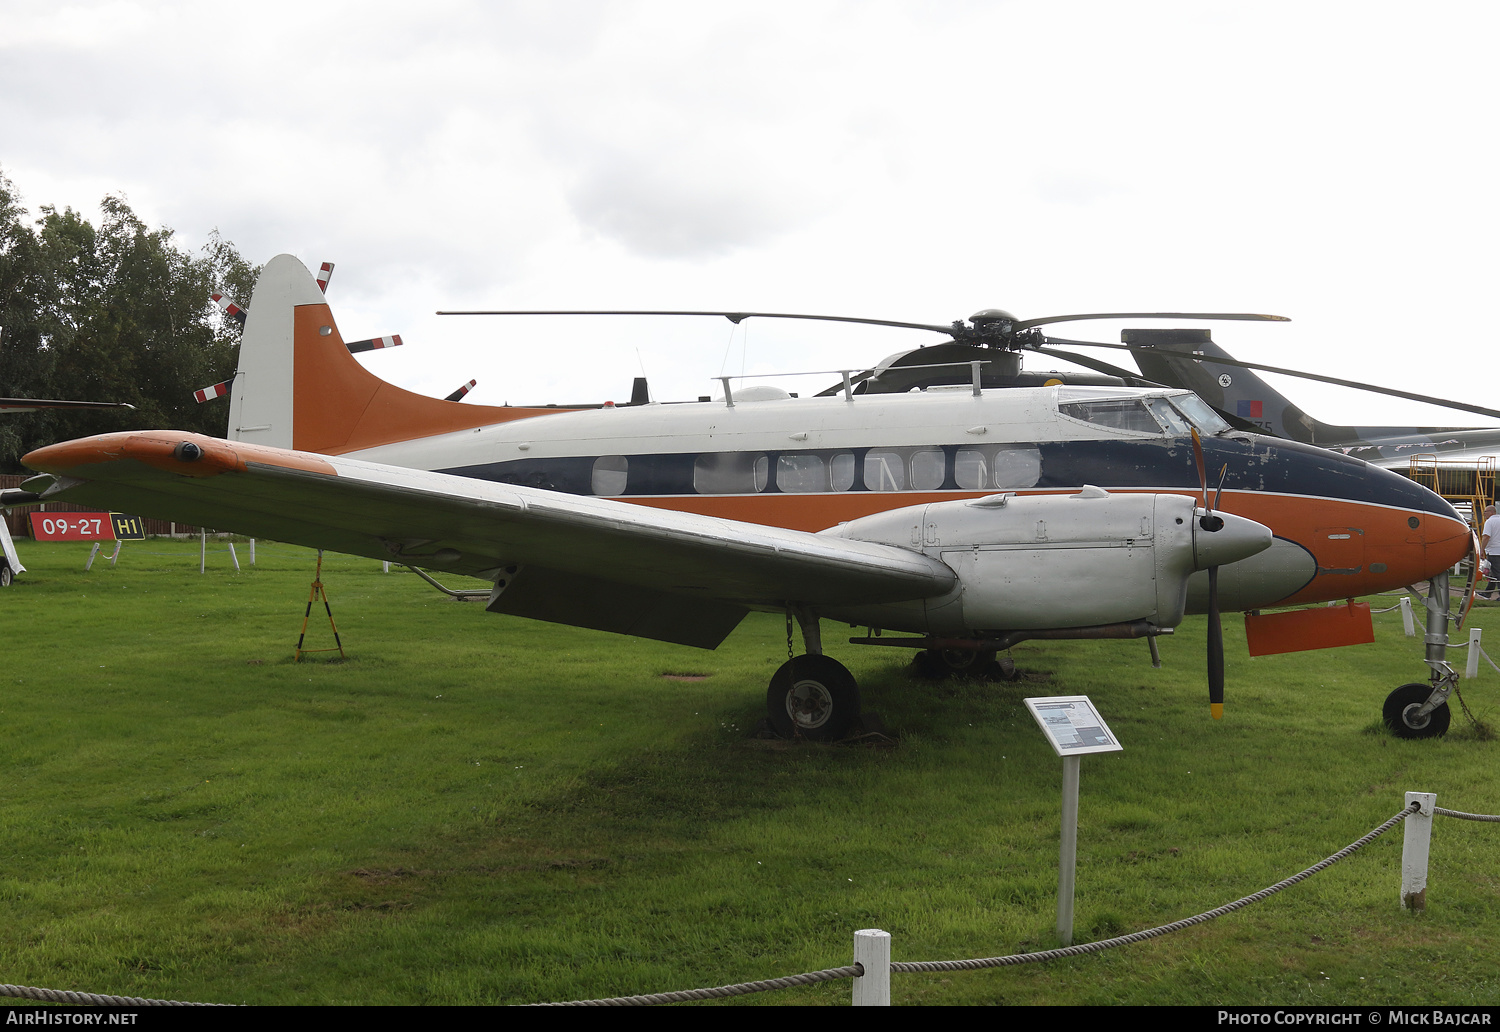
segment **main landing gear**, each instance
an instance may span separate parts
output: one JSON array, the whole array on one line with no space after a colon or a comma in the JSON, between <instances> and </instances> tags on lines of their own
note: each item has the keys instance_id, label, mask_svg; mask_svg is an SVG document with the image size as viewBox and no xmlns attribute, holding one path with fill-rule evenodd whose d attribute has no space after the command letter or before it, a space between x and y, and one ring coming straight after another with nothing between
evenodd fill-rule
<instances>
[{"instance_id":1,"label":"main landing gear","mask_svg":"<svg viewBox=\"0 0 1500 1032\"><path fill-rule=\"evenodd\" d=\"M1012 679L1015 674L1015 663L1007 656L1000 656L997 652L951 648L947 649L928 649L917 652L912 661L913 670L920 677L931 680L943 680L951 678L977 678L994 681Z\"/></svg>"},{"instance_id":2,"label":"main landing gear","mask_svg":"<svg viewBox=\"0 0 1500 1032\"><path fill-rule=\"evenodd\" d=\"M854 677L843 665L825 655L807 654L790 659L780 667L772 677L767 696L768 719L778 735L789 738L800 736L817 741L832 741L844 738L860 715L860 694Z\"/></svg>"},{"instance_id":3,"label":"main landing gear","mask_svg":"<svg viewBox=\"0 0 1500 1032\"><path fill-rule=\"evenodd\" d=\"M791 651L793 615L800 625L807 653L790 658L773 675L767 693L767 716L772 729L780 736L788 738L800 737L817 741L836 741L847 736L860 719L860 694L854 677L842 664L822 654L818 618L804 610L794 609L788 613L788 644Z\"/></svg>"},{"instance_id":4,"label":"main landing gear","mask_svg":"<svg viewBox=\"0 0 1500 1032\"><path fill-rule=\"evenodd\" d=\"M1386 725L1397 737L1411 739L1437 737L1446 734L1452 719L1448 699L1457 684L1458 674L1446 661L1450 595L1447 571L1430 579L1428 594L1422 601L1426 609L1425 660L1431 670L1429 683L1410 683L1393 690L1384 703L1383 718Z\"/></svg>"}]
</instances>

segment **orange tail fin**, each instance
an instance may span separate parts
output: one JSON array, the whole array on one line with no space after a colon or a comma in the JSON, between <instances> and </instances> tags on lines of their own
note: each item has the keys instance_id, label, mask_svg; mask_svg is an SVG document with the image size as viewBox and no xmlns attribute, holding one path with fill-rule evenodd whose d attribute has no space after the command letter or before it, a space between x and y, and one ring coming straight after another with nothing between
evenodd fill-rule
<instances>
[{"instance_id":1,"label":"orange tail fin","mask_svg":"<svg viewBox=\"0 0 1500 1032\"><path fill-rule=\"evenodd\" d=\"M350 353L316 280L296 257L280 254L263 268L250 304L231 399L228 438L252 443L330 454L338 454L559 411L550 409L480 406L446 401L410 392L386 382L365 369Z\"/></svg>"}]
</instances>

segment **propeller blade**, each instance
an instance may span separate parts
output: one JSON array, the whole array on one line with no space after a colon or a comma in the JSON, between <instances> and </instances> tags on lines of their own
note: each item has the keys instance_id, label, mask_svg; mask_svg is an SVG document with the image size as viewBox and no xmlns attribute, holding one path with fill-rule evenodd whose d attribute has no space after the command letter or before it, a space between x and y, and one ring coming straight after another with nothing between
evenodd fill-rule
<instances>
[{"instance_id":1,"label":"propeller blade","mask_svg":"<svg viewBox=\"0 0 1500 1032\"><path fill-rule=\"evenodd\" d=\"M1269 372L1400 398L1500 419L1500 411L1449 399L1403 391L1362 382L1343 379L1314 373L1224 357L1215 357L1207 360L1216 364ZM1049 345L1057 343L1073 346L1092 347L1121 350L1143 349L1143 344L1131 345L1058 339L1049 337L1045 339Z\"/></svg>"},{"instance_id":2,"label":"propeller blade","mask_svg":"<svg viewBox=\"0 0 1500 1032\"><path fill-rule=\"evenodd\" d=\"M1069 321L1135 319L1178 319L1240 321L1292 321L1287 317L1265 314L1237 313L1091 313L1053 316L1014 322L1014 330L1019 331L1042 325Z\"/></svg>"},{"instance_id":3,"label":"propeller blade","mask_svg":"<svg viewBox=\"0 0 1500 1032\"><path fill-rule=\"evenodd\" d=\"M1198 431L1194 426L1191 430L1191 436L1195 461L1201 488L1204 507L1207 513L1211 513L1208 497L1205 459L1201 439Z\"/></svg>"},{"instance_id":4,"label":"propeller blade","mask_svg":"<svg viewBox=\"0 0 1500 1032\"><path fill-rule=\"evenodd\" d=\"M1222 719L1224 696L1224 650L1218 596L1218 566L1208 568L1209 582L1208 645L1207 662L1211 716L1214 720Z\"/></svg>"},{"instance_id":5,"label":"propeller blade","mask_svg":"<svg viewBox=\"0 0 1500 1032\"><path fill-rule=\"evenodd\" d=\"M1221 472L1213 503L1215 509L1220 508L1220 500L1223 488L1227 475L1227 470L1228 462L1221 467Z\"/></svg>"}]
</instances>

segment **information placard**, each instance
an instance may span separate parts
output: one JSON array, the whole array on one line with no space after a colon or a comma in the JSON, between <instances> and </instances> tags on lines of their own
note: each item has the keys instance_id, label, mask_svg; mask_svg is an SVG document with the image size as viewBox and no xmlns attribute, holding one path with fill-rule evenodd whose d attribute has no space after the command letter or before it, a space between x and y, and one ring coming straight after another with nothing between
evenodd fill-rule
<instances>
[{"instance_id":1,"label":"information placard","mask_svg":"<svg viewBox=\"0 0 1500 1032\"><path fill-rule=\"evenodd\" d=\"M1087 696L1065 696L1061 697L1029 698L1023 700L1057 754L1063 757L1123 750L1123 746L1119 743Z\"/></svg>"}]
</instances>

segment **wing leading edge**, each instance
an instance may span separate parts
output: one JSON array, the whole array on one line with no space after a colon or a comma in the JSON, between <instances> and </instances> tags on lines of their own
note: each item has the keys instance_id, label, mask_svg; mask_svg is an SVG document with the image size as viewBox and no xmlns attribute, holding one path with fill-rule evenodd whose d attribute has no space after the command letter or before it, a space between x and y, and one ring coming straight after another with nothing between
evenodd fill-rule
<instances>
[{"instance_id":1,"label":"wing leading edge","mask_svg":"<svg viewBox=\"0 0 1500 1032\"><path fill-rule=\"evenodd\" d=\"M63 500L489 579L495 584L490 610L709 648L719 644L751 608L821 607L928 599L949 594L958 582L953 570L935 558L895 546L827 536L336 457L290 451L167 431L145 431L103 435L46 447L25 456L26 465L57 478L41 492L44 500Z\"/></svg>"}]
</instances>

